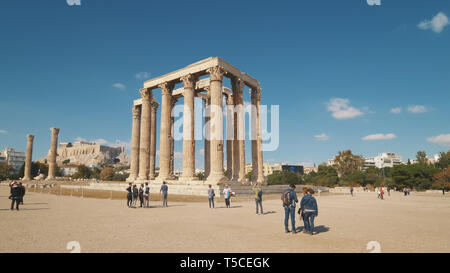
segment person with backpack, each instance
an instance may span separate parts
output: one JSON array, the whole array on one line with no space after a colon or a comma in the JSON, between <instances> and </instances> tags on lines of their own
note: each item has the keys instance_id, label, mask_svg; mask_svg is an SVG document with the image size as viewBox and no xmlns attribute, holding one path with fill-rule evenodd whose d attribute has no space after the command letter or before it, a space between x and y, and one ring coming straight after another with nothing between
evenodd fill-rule
<instances>
[{"instance_id":1,"label":"person with backpack","mask_svg":"<svg viewBox=\"0 0 450 273\"><path fill-rule=\"evenodd\" d=\"M291 218L292 233L294 234L296 233L295 222L295 211L296 203L298 202L297 195L295 191L295 185L291 184L289 188L284 191L281 198L285 213L284 224L286 233L287 233L291 232L288 228L289 217Z\"/></svg>"},{"instance_id":2,"label":"person with backpack","mask_svg":"<svg viewBox=\"0 0 450 273\"><path fill-rule=\"evenodd\" d=\"M129 183L129 187L126 189L127 193L127 206L130 207L131 207L132 203L132 183Z\"/></svg>"},{"instance_id":3,"label":"person with backpack","mask_svg":"<svg viewBox=\"0 0 450 273\"><path fill-rule=\"evenodd\" d=\"M316 199L311 195L315 194L313 189L308 189L308 194L302 197L300 204L301 211L303 214L304 225L304 229L303 232L312 235L314 234L314 218L318 216L318 208Z\"/></svg>"},{"instance_id":4,"label":"person with backpack","mask_svg":"<svg viewBox=\"0 0 450 273\"><path fill-rule=\"evenodd\" d=\"M256 215L259 215L259 206L261 210L261 215L263 214L262 199L263 192L259 184L260 183L255 183L253 190L255 193L256 212Z\"/></svg>"},{"instance_id":5,"label":"person with backpack","mask_svg":"<svg viewBox=\"0 0 450 273\"><path fill-rule=\"evenodd\" d=\"M139 188L138 195L139 193L140 207L143 207L144 201L144 184L141 184Z\"/></svg>"},{"instance_id":6,"label":"person with backpack","mask_svg":"<svg viewBox=\"0 0 450 273\"><path fill-rule=\"evenodd\" d=\"M209 208L215 208L214 201L215 194L214 190L211 185L209 185L208 194Z\"/></svg>"},{"instance_id":7,"label":"person with backpack","mask_svg":"<svg viewBox=\"0 0 450 273\"><path fill-rule=\"evenodd\" d=\"M22 183L23 182L19 182L19 186L21 190L20 203L21 204L23 205L23 200L26 190Z\"/></svg>"},{"instance_id":8,"label":"person with backpack","mask_svg":"<svg viewBox=\"0 0 450 273\"><path fill-rule=\"evenodd\" d=\"M144 207L149 207L149 201L150 187L148 186L148 182L145 183L144 194Z\"/></svg>"},{"instance_id":9,"label":"person with backpack","mask_svg":"<svg viewBox=\"0 0 450 273\"><path fill-rule=\"evenodd\" d=\"M225 187L223 191L224 199L225 199L225 203L227 208L230 208L231 204L230 206L231 192L231 188L227 185L225 185Z\"/></svg>"},{"instance_id":10,"label":"person with backpack","mask_svg":"<svg viewBox=\"0 0 450 273\"><path fill-rule=\"evenodd\" d=\"M14 203L16 207L16 210L19 210L19 207L20 201L22 197L22 189L18 184L14 182L11 186L10 191L11 206L11 210L14 210Z\"/></svg>"}]
</instances>

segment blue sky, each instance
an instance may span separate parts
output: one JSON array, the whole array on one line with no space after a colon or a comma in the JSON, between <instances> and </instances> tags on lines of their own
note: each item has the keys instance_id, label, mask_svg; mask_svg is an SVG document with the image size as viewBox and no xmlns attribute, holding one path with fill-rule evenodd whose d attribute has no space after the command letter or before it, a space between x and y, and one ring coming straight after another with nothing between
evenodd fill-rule
<instances>
[{"instance_id":1,"label":"blue sky","mask_svg":"<svg viewBox=\"0 0 450 273\"><path fill-rule=\"evenodd\" d=\"M129 143L131 135L131 106L144 80L164 74L210 56L221 57L260 81L262 89L262 104L280 105L280 144L277 151L264 153L265 162L319 163L331 158L340 150L348 149L365 156L373 156L382 152L394 152L411 159L419 149L431 154L449 149L450 141L450 26L446 23L450 14L450 2L445 0L426 1L382 0L380 6L368 6L365 0L334 1L330 0L274 1L239 0L219 1L167 1L81 0L81 6L68 6L65 0L39 1L10 0L2 2L0 14L0 147L8 146L25 151L27 133L35 134L34 159L46 156L50 143L50 127L61 127L60 141L74 141L77 137L89 140L103 139L109 143ZM362 140L377 138L374 134L382 134L383 140ZM197 155L203 147L203 142L197 142ZM182 144L176 142L176 151L181 152ZM202 157L198 155L198 166L203 167ZM248 144L247 161L251 161ZM160 91L154 95L160 101Z\"/></svg>"}]
</instances>

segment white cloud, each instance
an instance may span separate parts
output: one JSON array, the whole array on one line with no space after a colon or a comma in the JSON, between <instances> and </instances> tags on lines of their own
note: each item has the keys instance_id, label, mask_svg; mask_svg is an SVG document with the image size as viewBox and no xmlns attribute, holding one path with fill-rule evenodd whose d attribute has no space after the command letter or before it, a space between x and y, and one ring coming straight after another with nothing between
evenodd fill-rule
<instances>
[{"instance_id":1,"label":"white cloud","mask_svg":"<svg viewBox=\"0 0 450 273\"><path fill-rule=\"evenodd\" d=\"M426 138L428 142L437 144L442 146L446 146L450 147L450 134L443 134L433 137Z\"/></svg>"},{"instance_id":2,"label":"white cloud","mask_svg":"<svg viewBox=\"0 0 450 273\"><path fill-rule=\"evenodd\" d=\"M0 134L6 134L8 132L5 130L0 130Z\"/></svg>"},{"instance_id":3,"label":"white cloud","mask_svg":"<svg viewBox=\"0 0 450 273\"><path fill-rule=\"evenodd\" d=\"M388 140L396 138L396 135L392 133L388 134L385 134L387 135L381 134L374 134L363 137L362 139L366 141L381 140Z\"/></svg>"},{"instance_id":4,"label":"white cloud","mask_svg":"<svg viewBox=\"0 0 450 273\"><path fill-rule=\"evenodd\" d=\"M112 85L114 86L112 87L114 87L123 91L126 90L126 86L124 84L120 83L116 83Z\"/></svg>"},{"instance_id":5,"label":"white cloud","mask_svg":"<svg viewBox=\"0 0 450 273\"><path fill-rule=\"evenodd\" d=\"M150 73L148 72L140 72L135 75L137 79L142 80L148 79L150 77Z\"/></svg>"},{"instance_id":6,"label":"white cloud","mask_svg":"<svg viewBox=\"0 0 450 273\"><path fill-rule=\"evenodd\" d=\"M418 26L420 29L425 30L431 29L433 32L438 33L442 32L443 29L448 25L449 25L449 21L447 17L443 12L440 12L430 20L425 20L419 23Z\"/></svg>"},{"instance_id":7,"label":"white cloud","mask_svg":"<svg viewBox=\"0 0 450 273\"><path fill-rule=\"evenodd\" d=\"M321 141L325 141L330 139L330 136L329 136L324 133L321 134L313 136L318 140Z\"/></svg>"},{"instance_id":8,"label":"white cloud","mask_svg":"<svg viewBox=\"0 0 450 273\"><path fill-rule=\"evenodd\" d=\"M356 117L365 114L358 109L351 106L350 107L350 102L348 99L338 98L331 98L327 105L327 111L332 112L332 116L337 119L345 119L354 118Z\"/></svg>"},{"instance_id":9,"label":"white cloud","mask_svg":"<svg viewBox=\"0 0 450 273\"><path fill-rule=\"evenodd\" d=\"M395 107L397 108L393 108L389 111L392 113L397 114L401 113L402 109L401 107Z\"/></svg>"},{"instance_id":10,"label":"white cloud","mask_svg":"<svg viewBox=\"0 0 450 273\"><path fill-rule=\"evenodd\" d=\"M428 110L425 106L419 105L408 106L408 111L414 114L417 114L427 112Z\"/></svg>"}]
</instances>

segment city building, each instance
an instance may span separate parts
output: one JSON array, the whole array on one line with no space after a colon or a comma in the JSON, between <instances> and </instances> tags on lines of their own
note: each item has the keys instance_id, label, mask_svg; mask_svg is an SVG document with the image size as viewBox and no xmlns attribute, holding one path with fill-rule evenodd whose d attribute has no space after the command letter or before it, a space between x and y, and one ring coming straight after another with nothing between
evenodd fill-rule
<instances>
[{"instance_id":1,"label":"city building","mask_svg":"<svg viewBox=\"0 0 450 273\"><path fill-rule=\"evenodd\" d=\"M63 176L71 176L77 172L78 172L78 165L70 164L66 164L68 165L64 165L60 166L61 174Z\"/></svg>"},{"instance_id":2,"label":"city building","mask_svg":"<svg viewBox=\"0 0 450 273\"><path fill-rule=\"evenodd\" d=\"M365 164L364 168L374 167L382 169L382 168L389 167L393 167L399 165L404 164L402 160L401 156L399 156L394 153L382 153L377 156L368 158L365 159Z\"/></svg>"},{"instance_id":3,"label":"city building","mask_svg":"<svg viewBox=\"0 0 450 273\"><path fill-rule=\"evenodd\" d=\"M0 153L0 162L4 162L13 167L15 171L19 171L24 164L25 162L25 153L16 151L12 148L5 147Z\"/></svg>"}]
</instances>

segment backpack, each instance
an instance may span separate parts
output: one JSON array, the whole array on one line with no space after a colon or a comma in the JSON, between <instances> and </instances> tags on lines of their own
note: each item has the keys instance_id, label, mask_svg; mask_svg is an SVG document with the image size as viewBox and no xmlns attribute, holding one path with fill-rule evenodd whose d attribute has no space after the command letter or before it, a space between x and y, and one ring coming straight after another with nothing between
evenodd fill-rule
<instances>
[{"instance_id":1,"label":"backpack","mask_svg":"<svg viewBox=\"0 0 450 273\"><path fill-rule=\"evenodd\" d=\"M282 199L284 205L289 206L291 205L292 201L291 202L290 192L289 190L285 190L287 191L283 192L282 196L281 200Z\"/></svg>"},{"instance_id":2,"label":"backpack","mask_svg":"<svg viewBox=\"0 0 450 273\"><path fill-rule=\"evenodd\" d=\"M262 199L262 195L263 195L262 189L259 189L258 192L258 198L261 199Z\"/></svg>"},{"instance_id":3,"label":"backpack","mask_svg":"<svg viewBox=\"0 0 450 273\"><path fill-rule=\"evenodd\" d=\"M150 187L146 187L145 190L145 194L148 195L150 191Z\"/></svg>"}]
</instances>

